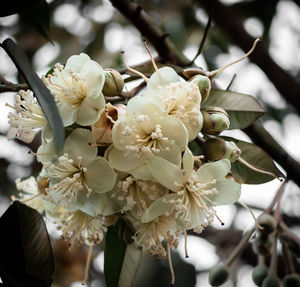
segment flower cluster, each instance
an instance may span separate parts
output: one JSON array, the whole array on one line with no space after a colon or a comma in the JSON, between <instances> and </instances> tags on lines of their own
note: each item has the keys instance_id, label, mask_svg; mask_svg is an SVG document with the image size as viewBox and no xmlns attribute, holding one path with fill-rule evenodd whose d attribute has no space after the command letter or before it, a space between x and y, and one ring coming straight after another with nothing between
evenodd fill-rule
<instances>
[{"instance_id":1,"label":"flower cluster","mask_svg":"<svg viewBox=\"0 0 300 287\"><path fill-rule=\"evenodd\" d=\"M37 159L42 163L43 167L37 179L17 180L17 188L24 192L22 200L39 211L44 213L56 223L64 239L71 245L84 243L90 245L99 244L104 236L105 229L112 215L127 217L134 229L133 241L136 246L145 248L148 253L166 259L168 249L177 247L179 235L191 229L199 233L217 217L215 207L219 205L232 204L240 198L240 185L229 176L231 167L232 151L239 155L236 145L217 160L210 160L202 156L194 156L188 145L192 141L199 136L200 132L207 134L218 134L230 126L228 116L224 110L204 109L200 105L208 98L203 96L203 81L196 78L186 81L170 67L157 68L150 78L143 77L147 84L142 92L128 101L126 106L121 104L112 105L106 98L120 94L124 85L122 77L115 71L104 71L101 66L84 54L70 57L65 66L56 64L53 72L42 78L55 100L66 130L67 135L62 153L56 156L54 140L50 129L38 104L30 91L21 91L17 96L14 111L9 114L10 129L8 138L16 137L27 142L32 140L37 131L41 130L41 144L37 152Z\"/></svg>"}]
</instances>

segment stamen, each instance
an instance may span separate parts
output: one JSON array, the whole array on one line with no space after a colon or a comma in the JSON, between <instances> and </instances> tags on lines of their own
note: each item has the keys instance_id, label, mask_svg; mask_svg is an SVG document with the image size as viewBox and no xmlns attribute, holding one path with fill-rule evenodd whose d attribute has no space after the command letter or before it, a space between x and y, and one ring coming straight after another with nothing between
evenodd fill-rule
<instances>
[{"instance_id":1,"label":"stamen","mask_svg":"<svg viewBox=\"0 0 300 287\"><path fill-rule=\"evenodd\" d=\"M183 231L184 235L185 245L185 258L189 258L187 246L187 233L185 228Z\"/></svg>"},{"instance_id":2,"label":"stamen","mask_svg":"<svg viewBox=\"0 0 300 287\"><path fill-rule=\"evenodd\" d=\"M128 66L124 56L125 52L123 51L121 51L121 54L123 61L124 64L127 69L128 70L138 75L144 79L147 84L149 80L145 75L144 75L140 72Z\"/></svg>"},{"instance_id":3,"label":"stamen","mask_svg":"<svg viewBox=\"0 0 300 287\"><path fill-rule=\"evenodd\" d=\"M48 153L35 153L31 151L28 151L28 154L35 156L48 155L50 154Z\"/></svg>"},{"instance_id":4,"label":"stamen","mask_svg":"<svg viewBox=\"0 0 300 287\"><path fill-rule=\"evenodd\" d=\"M21 203L22 201L22 203L30 201L38 197L44 193L40 192L31 197L26 199L20 200Z\"/></svg>"},{"instance_id":5,"label":"stamen","mask_svg":"<svg viewBox=\"0 0 300 287\"><path fill-rule=\"evenodd\" d=\"M153 66L156 72L158 69L158 68L153 57L151 52L148 46L147 45L146 40L144 40L144 45L150 56Z\"/></svg>"},{"instance_id":6,"label":"stamen","mask_svg":"<svg viewBox=\"0 0 300 287\"><path fill-rule=\"evenodd\" d=\"M240 163L253 170L259 173L269 175L273 177L278 179L281 183L283 180L284 179L271 172L260 169L255 167L240 157L239 156L238 160Z\"/></svg>"},{"instance_id":7,"label":"stamen","mask_svg":"<svg viewBox=\"0 0 300 287\"><path fill-rule=\"evenodd\" d=\"M87 144L91 147L100 147L107 146L107 144L103 144L99 143L93 144L90 142Z\"/></svg>"},{"instance_id":8,"label":"stamen","mask_svg":"<svg viewBox=\"0 0 300 287\"><path fill-rule=\"evenodd\" d=\"M221 224L223 227L225 224L220 218L217 214L214 214L217 219Z\"/></svg>"},{"instance_id":9,"label":"stamen","mask_svg":"<svg viewBox=\"0 0 300 287\"><path fill-rule=\"evenodd\" d=\"M238 201L240 205L250 212L250 213L254 220L257 228L261 230L264 230L264 227L260 225L251 209L243 202L239 200L240 201Z\"/></svg>"},{"instance_id":10,"label":"stamen","mask_svg":"<svg viewBox=\"0 0 300 287\"><path fill-rule=\"evenodd\" d=\"M210 78L214 78L221 72L227 68L241 61L245 58L249 56L252 53L256 46L258 42L262 41L262 40L261 36L254 41L254 42L251 48L244 56L237 60L231 63L226 65L223 67L209 73L210 74Z\"/></svg>"},{"instance_id":11,"label":"stamen","mask_svg":"<svg viewBox=\"0 0 300 287\"><path fill-rule=\"evenodd\" d=\"M175 275L172 263L171 254L170 246L168 242L167 245L168 260L171 274L171 286L174 286L175 282Z\"/></svg>"},{"instance_id":12,"label":"stamen","mask_svg":"<svg viewBox=\"0 0 300 287\"><path fill-rule=\"evenodd\" d=\"M87 256L85 268L84 277L81 284L84 285L85 285L88 279L88 273L90 265L92 253L93 247L93 245L90 245L89 248Z\"/></svg>"}]
</instances>

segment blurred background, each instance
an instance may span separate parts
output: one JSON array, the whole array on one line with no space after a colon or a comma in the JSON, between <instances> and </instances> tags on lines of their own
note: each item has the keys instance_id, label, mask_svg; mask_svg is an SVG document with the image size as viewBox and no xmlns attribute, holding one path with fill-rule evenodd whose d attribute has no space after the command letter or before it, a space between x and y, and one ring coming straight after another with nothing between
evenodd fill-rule
<instances>
[{"instance_id":1,"label":"blurred background","mask_svg":"<svg viewBox=\"0 0 300 287\"><path fill-rule=\"evenodd\" d=\"M47 9L42 13L31 11L0 18L0 42L8 37L13 38L27 53L35 71L42 77L56 62L64 64L70 56L82 52L86 53L105 68L111 67L117 69L123 69L120 53L124 49L128 64L132 66L148 61L149 57L144 47L140 32L106 0L79 0L75 1L47 0ZM241 20L240 24L251 37L263 36L263 44L272 60L286 72L291 80L299 86L300 82L300 6L298 1L258 0L249 1L219 0L226 8L230 8ZM215 222L200 235L188 235L189 260L184 258L184 240L180 242L178 249L173 255L173 259L176 278L176 286L209 286L207 271L217 263L228 256L245 231L252 227L253 221L249 213L237 205L217 208L218 214L225 223L225 227ZM277 89L274 80L270 81L263 68L246 59L224 71L217 79L217 84L224 90L236 74L230 90L255 96L267 110L266 115L262 117L263 125L294 159L300 161L300 120L295 107L288 103ZM201 6L201 1L177 0L136 1L162 30L169 33L169 37L188 59L192 60L196 54L209 16L205 5ZM14 104L14 93L8 92L0 94L0 215L4 212L10 203L10 195L17 195L14 180L38 174L40 167L33 156L28 154L28 150L36 150L39 145L38 140L28 145L16 140L7 142L6 135L9 126L7 116L10 110L4 103ZM229 15L223 19L224 25L213 20L202 53L195 59L195 65L211 71L241 57L244 53L240 45L230 39L225 23L232 21ZM64 243L58 240L59 235L50 221L47 225L53 241L56 264L56 274L53 286L80 286L83 275L87 249L83 248L69 253ZM134 286L168 286L170 278L167 260L161 260L145 255ZM280 184L277 179L268 183L254 186L246 185L242 187L242 200L250 206L258 216L270 203ZM282 213L286 222L296 233L300 234L300 191L298 186L291 181L287 185L282 202ZM251 271L258 262L250 244L238 262L233 267L233 279L223 286L249 287L255 286L251 279ZM90 274L90 287L105 286L103 271L103 245L94 249L94 260ZM6 80L17 83L21 80L14 65L2 48L0 54L0 73ZM251 141L247 135L239 131L229 131L223 133L244 140ZM149 44L154 56L158 55L149 42ZM126 88L130 89L138 83L133 82ZM295 257L295 262L299 263L300 259ZM285 264L281 257L280 264Z\"/></svg>"}]
</instances>

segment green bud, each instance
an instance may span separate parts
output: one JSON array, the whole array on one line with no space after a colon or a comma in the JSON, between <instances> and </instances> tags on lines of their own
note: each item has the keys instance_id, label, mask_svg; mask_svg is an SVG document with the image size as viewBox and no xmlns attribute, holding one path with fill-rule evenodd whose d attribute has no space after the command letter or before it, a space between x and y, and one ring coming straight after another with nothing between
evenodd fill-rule
<instances>
[{"instance_id":1,"label":"green bud","mask_svg":"<svg viewBox=\"0 0 300 287\"><path fill-rule=\"evenodd\" d=\"M270 255L272 251L273 241L273 239L269 236L267 236L259 234L260 235L256 237L252 244L254 252L261 255Z\"/></svg>"},{"instance_id":2,"label":"green bud","mask_svg":"<svg viewBox=\"0 0 300 287\"><path fill-rule=\"evenodd\" d=\"M224 109L217 107L205 107L201 110L203 118L203 123L202 132L213 135L218 135L223 131L229 128L230 124L229 118L227 113Z\"/></svg>"},{"instance_id":3,"label":"green bud","mask_svg":"<svg viewBox=\"0 0 300 287\"><path fill-rule=\"evenodd\" d=\"M253 281L257 286L261 286L262 283L265 278L267 277L268 273L268 269L267 267L262 265L259 265L255 267L252 272L252 277Z\"/></svg>"},{"instance_id":4,"label":"green bud","mask_svg":"<svg viewBox=\"0 0 300 287\"><path fill-rule=\"evenodd\" d=\"M262 287L280 287L280 281L278 277L273 275L269 275L263 280Z\"/></svg>"},{"instance_id":5,"label":"green bud","mask_svg":"<svg viewBox=\"0 0 300 287\"><path fill-rule=\"evenodd\" d=\"M188 81L193 83L198 87L201 94L202 100L201 102L204 103L207 99L210 93L211 87L211 82L209 78L205 76L201 75L197 74Z\"/></svg>"},{"instance_id":6,"label":"green bud","mask_svg":"<svg viewBox=\"0 0 300 287\"><path fill-rule=\"evenodd\" d=\"M229 276L229 272L228 268L225 265L221 264L223 265L218 265L211 269L209 273L209 283L213 286L219 286L226 282Z\"/></svg>"},{"instance_id":7,"label":"green bud","mask_svg":"<svg viewBox=\"0 0 300 287\"><path fill-rule=\"evenodd\" d=\"M300 276L297 274L288 274L290 275L286 275L283 279L283 287L300 287Z\"/></svg>"},{"instance_id":8,"label":"green bud","mask_svg":"<svg viewBox=\"0 0 300 287\"><path fill-rule=\"evenodd\" d=\"M216 161L222 159L227 159L233 162L239 157L241 152L234 142L228 142L220 138L210 138L204 142L202 147L203 149L203 153L208 160L212 161Z\"/></svg>"},{"instance_id":9,"label":"green bud","mask_svg":"<svg viewBox=\"0 0 300 287\"><path fill-rule=\"evenodd\" d=\"M102 91L104 95L104 96L111 97L117 96L122 92L124 85L124 81L120 73L117 71L113 69L108 69L104 71L105 73L105 83Z\"/></svg>"},{"instance_id":10,"label":"green bud","mask_svg":"<svg viewBox=\"0 0 300 287\"><path fill-rule=\"evenodd\" d=\"M270 234L275 231L276 227L277 224L275 219L274 218L274 217L269 214L261 214L257 219L258 223L263 227L264 227L264 230L260 230L261 234L267 235Z\"/></svg>"}]
</instances>

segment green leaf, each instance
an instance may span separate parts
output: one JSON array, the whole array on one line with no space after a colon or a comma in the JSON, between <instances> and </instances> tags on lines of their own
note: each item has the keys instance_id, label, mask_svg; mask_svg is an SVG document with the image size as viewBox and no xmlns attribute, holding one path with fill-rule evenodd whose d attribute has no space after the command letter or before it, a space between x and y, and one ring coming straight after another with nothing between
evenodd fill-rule
<instances>
[{"instance_id":1,"label":"green leaf","mask_svg":"<svg viewBox=\"0 0 300 287\"><path fill-rule=\"evenodd\" d=\"M238 147L241 151L241 158L243 159L255 167L263 170L268 171L276 175L276 176L284 178L284 174L277 168L274 162L270 156L263 150L258 146L254 144L239 140L229 137L222 136L223 139L229 141L234 141ZM234 176L238 178L243 182L247 184L259 184L264 183L270 181L274 179L274 177L254 171L237 161L232 164L232 172Z\"/></svg>"},{"instance_id":2,"label":"green leaf","mask_svg":"<svg viewBox=\"0 0 300 287\"><path fill-rule=\"evenodd\" d=\"M0 228L1 232L0 241L0 276L5 286L42 287L50 287L54 270L54 261L50 241L45 224L41 215L35 210L17 201L15 201L7 210L0 219Z\"/></svg>"},{"instance_id":3,"label":"green leaf","mask_svg":"<svg viewBox=\"0 0 300 287\"><path fill-rule=\"evenodd\" d=\"M264 108L261 105L255 98L249 95L234 92L225 90L212 89L208 99L203 106L215 106L223 108L228 113L230 120L230 129L242 129L247 127L253 123L258 117L262 116L265 112Z\"/></svg>"},{"instance_id":4,"label":"green leaf","mask_svg":"<svg viewBox=\"0 0 300 287\"><path fill-rule=\"evenodd\" d=\"M61 151L64 145L65 133L62 121L59 113L54 99L50 92L35 72L31 68L29 62L25 53L14 41L8 38L1 45L8 54L15 64L18 69L21 73L36 97L41 107L53 133L56 144L57 154Z\"/></svg>"},{"instance_id":5,"label":"green leaf","mask_svg":"<svg viewBox=\"0 0 300 287\"><path fill-rule=\"evenodd\" d=\"M119 237L123 222L120 219L115 226L109 226L106 236L106 243L104 255L104 272L106 284L107 287L130 287L136 275L136 273L139 267L142 254L142 250L134 247L133 245L126 245L120 237Z\"/></svg>"}]
</instances>

